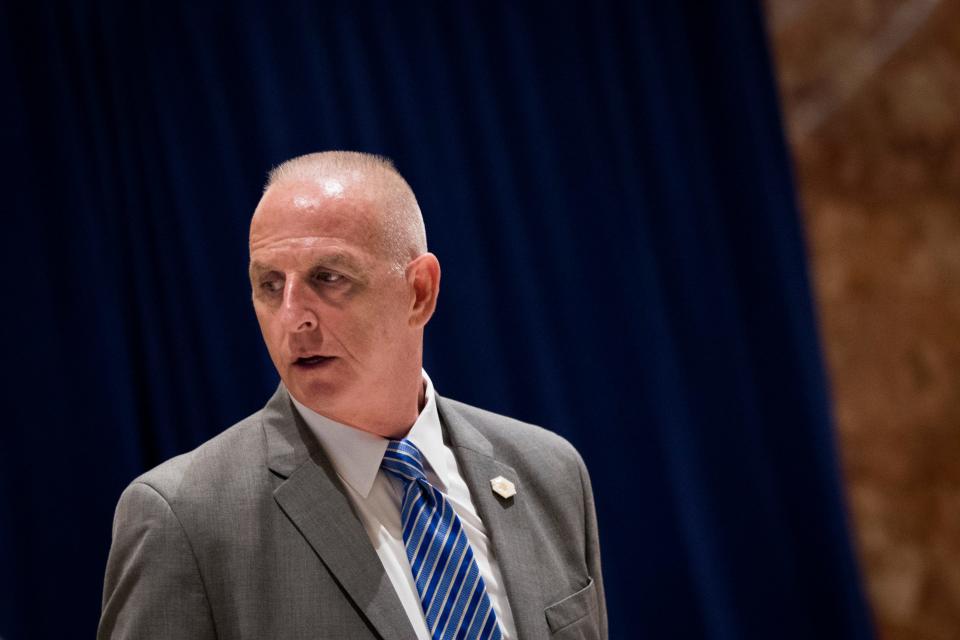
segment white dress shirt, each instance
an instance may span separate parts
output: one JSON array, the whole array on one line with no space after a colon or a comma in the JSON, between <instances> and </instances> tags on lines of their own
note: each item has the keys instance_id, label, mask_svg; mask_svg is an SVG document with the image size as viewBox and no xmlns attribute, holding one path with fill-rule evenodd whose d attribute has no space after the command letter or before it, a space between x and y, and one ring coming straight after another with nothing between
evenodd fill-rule
<instances>
[{"instance_id":1,"label":"white dress shirt","mask_svg":"<svg viewBox=\"0 0 960 640\"><path fill-rule=\"evenodd\" d=\"M404 483L380 470L380 465L388 443L387 439L334 421L315 412L293 399L293 403L319 441L346 489L350 499L417 635L422 640L431 640L403 541L400 513ZM486 530L476 511L452 450L444 444L432 382L424 370L423 375L426 388L424 408L405 438L420 449L424 457L426 477L431 484L442 492L461 520L505 639L516 639L515 625L500 571L495 559Z\"/></svg>"}]
</instances>

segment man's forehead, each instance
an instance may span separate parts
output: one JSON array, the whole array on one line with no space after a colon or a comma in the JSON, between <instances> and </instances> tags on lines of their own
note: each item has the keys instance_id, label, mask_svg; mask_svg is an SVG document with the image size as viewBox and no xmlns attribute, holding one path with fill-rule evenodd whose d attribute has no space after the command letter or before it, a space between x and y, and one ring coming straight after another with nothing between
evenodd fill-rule
<instances>
[{"instance_id":1,"label":"man's forehead","mask_svg":"<svg viewBox=\"0 0 960 640\"><path fill-rule=\"evenodd\" d=\"M268 193L260 203L251 221L249 241L251 252L257 244L287 237L337 236L361 243L374 239L378 234L383 223L383 217L376 204L363 197L329 197L314 190L294 190L274 194Z\"/></svg>"},{"instance_id":2,"label":"man's forehead","mask_svg":"<svg viewBox=\"0 0 960 640\"><path fill-rule=\"evenodd\" d=\"M337 242L321 242L313 238L291 238L251 251L249 269L251 273L276 270L286 270L292 268L296 270L305 270L320 267L344 270L359 274L369 269L369 257L359 253L355 249Z\"/></svg>"}]
</instances>

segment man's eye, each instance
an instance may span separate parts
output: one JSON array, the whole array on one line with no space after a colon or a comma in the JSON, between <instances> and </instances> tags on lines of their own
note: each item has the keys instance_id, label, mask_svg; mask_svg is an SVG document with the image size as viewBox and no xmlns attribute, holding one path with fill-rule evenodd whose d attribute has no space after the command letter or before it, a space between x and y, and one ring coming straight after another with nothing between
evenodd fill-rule
<instances>
[{"instance_id":1,"label":"man's eye","mask_svg":"<svg viewBox=\"0 0 960 640\"><path fill-rule=\"evenodd\" d=\"M266 280L261 283L260 287L265 291L271 293L277 293L281 291L283 287L282 281L278 280Z\"/></svg>"},{"instance_id":2,"label":"man's eye","mask_svg":"<svg viewBox=\"0 0 960 640\"><path fill-rule=\"evenodd\" d=\"M341 282L344 278L342 275L335 273L331 272L321 271L316 274L315 279L321 282L329 284L333 284Z\"/></svg>"}]
</instances>

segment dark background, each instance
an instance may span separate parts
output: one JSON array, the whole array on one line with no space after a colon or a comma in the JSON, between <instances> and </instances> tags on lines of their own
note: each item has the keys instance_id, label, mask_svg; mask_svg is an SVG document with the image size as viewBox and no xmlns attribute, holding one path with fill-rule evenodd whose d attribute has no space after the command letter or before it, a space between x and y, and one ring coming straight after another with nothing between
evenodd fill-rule
<instances>
[{"instance_id":1,"label":"dark background","mask_svg":"<svg viewBox=\"0 0 960 640\"><path fill-rule=\"evenodd\" d=\"M9 3L0 12L4 177L3 430L0 445L0 638L92 637L96 625L113 508L122 488L140 472L203 441L263 405L277 381L255 325L246 275L246 229L268 167L293 155L334 147L392 156L420 198L431 248L444 266L440 306L428 330L426 366L440 393L549 427L576 444L591 469L599 514L611 628L613 638L869 638L872 634L848 537L802 241L758 5L732 0L705 3L646 0L627 3L426 2L422 3Z\"/></svg>"}]
</instances>

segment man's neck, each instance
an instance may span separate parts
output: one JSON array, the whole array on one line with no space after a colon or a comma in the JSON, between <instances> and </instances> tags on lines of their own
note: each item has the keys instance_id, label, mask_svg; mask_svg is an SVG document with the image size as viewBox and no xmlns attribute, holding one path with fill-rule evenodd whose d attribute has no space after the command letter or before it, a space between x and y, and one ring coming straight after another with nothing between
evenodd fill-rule
<instances>
[{"instance_id":1,"label":"man's neck","mask_svg":"<svg viewBox=\"0 0 960 640\"><path fill-rule=\"evenodd\" d=\"M408 405L401 411L391 413L390 417L371 415L364 416L356 415L344 415L323 407L317 407L297 399L298 403L321 416L338 423L352 428L386 438L399 440L405 437L413 426L426 405L427 399L427 384L425 379L421 377L415 406Z\"/></svg>"}]
</instances>

